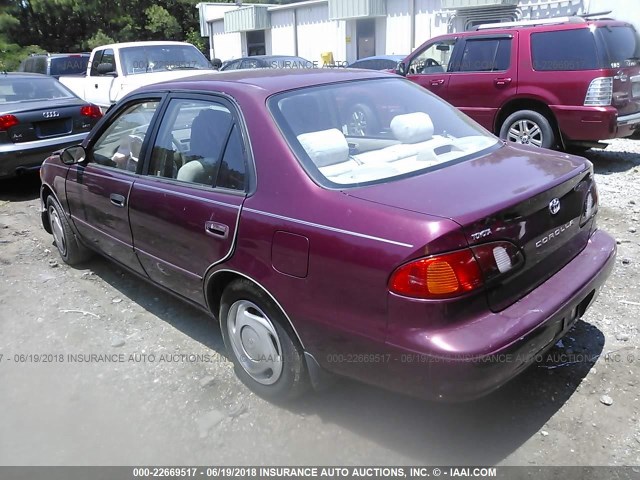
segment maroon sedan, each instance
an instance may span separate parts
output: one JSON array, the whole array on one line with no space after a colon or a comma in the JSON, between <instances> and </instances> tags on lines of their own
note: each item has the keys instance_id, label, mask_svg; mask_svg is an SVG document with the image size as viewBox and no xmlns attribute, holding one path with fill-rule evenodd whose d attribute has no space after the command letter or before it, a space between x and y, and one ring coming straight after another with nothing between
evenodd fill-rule
<instances>
[{"instance_id":1,"label":"maroon sedan","mask_svg":"<svg viewBox=\"0 0 640 480\"><path fill-rule=\"evenodd\" d=\"M239 378L253 391L268 398L290 398L319 383L331 372L408 393L452 401L485 395L518 374L571 329L592 302L613 267L616 243L595 225L598 200L591 163L582 158L522 145L507 145L442 100L404 78L384 73L342 70L270 71L221 73L146 87L120 101L82 143L46 160L42 169L43 223L66 263L77 264L94 250L216 317ZM361 103L364 90L377 126L355 136L348 127L353 103Z\"/></svg>"}]
</instances>

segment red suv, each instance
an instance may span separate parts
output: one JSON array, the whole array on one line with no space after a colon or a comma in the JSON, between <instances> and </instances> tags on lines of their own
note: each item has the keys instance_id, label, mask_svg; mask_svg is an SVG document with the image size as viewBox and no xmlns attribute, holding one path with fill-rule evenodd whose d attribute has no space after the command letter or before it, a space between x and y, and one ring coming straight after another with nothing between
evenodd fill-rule
<instances>
[{"instance_id":1,"label":"red suv","mask_svg":"<svg viewBox=\"0 0 640 480\"><path fill-rule=\"evenodd\" d=\"M640 39L632 24L610 20L587 20L577 17L542 21L484 25L473 31L443 35L427 41L398 65L398 72L443 98L503 139L549 148L580 149L606 146L600 140L630 136L640 131Z\"/></svg>"}]
</instances>

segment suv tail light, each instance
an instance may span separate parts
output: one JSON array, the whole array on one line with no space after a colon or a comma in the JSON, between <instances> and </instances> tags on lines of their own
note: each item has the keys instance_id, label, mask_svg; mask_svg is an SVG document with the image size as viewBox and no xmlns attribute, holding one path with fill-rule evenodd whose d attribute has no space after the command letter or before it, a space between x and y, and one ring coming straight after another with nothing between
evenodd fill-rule
<instances>
[{"instance_id":1,"label":"suv tail light","mask_svg":"<svg viewBox=\"0 0 640 480\"><path fill-rule=\"evenodd\" d=\"M13 115L10 114L6 115L0 115L0 131L6 131L11 128L19 124L19 120Z\"/></svg>"},{"instance_id":2,"label":"suv tail light","mask_svg":"<svg viewBox=\"0 0 640 480\"><path fill-rule=\"evenodd\" d=\"M95 105L86 105L81 107L80 112L82 116L93 118L98 118L102 117L102 113L99 107Z\"/></svg>"},{"instance_id":3,"label":"suv tail light","mask_svg":"<svg viewBox=\"0 0 640 480\"><path fill-rule=\"evenodd\" d=\"M611 105L613 92L613 77L598 77L591 81L584 102L584 106L606 106Z\"/></svg>"},{"instance_id":4,"label":"suv tail light","mask_svg":"<svg viewBox=\"0 0 640 480\"><path fill-rule=\"evenodd\" d=\"M524 258L516 246L508 242L493 242L454 252L415 260L397 268L391 276L388 287L391 292L400 295L414 298L429 299L453 298L476 290L500 277L518 269L524 262Z\"/></svg>"}]
</instances>

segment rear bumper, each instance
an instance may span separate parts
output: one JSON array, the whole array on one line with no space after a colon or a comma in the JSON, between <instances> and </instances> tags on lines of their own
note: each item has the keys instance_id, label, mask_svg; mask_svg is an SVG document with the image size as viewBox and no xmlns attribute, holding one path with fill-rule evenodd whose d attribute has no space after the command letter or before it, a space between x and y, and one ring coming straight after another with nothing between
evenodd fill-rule
<instances>
[{"instance_id":1,"label":"rear bumper","mask_svg":"<svg viewBox=\"0 0 640 480\"><path fill-rule=\"evenodd\" d=\"M88 134L84 133L49 139L13 144L6 144L0 145L0 178L5 178L14 176L24 171L37 170L45 159L54 151L73 145L81 143Z\"/></svg>"},{"instance_id":2,"label":"rear bumper","mask_svg":"<svg viewBox=\"0 0 640 480\"><path fill-rule=\"evenodd\" d=\"M556 118L561 132L566 141L595 141L632 136L640 127L640 113L618 117L618 109L612 106L602 107L589 107L549 105Z\"/></svg>"},{"instance_id":3,"label":"rear bumper","mask_svg":"<svg viewBox=\"0 0 640 480\"><path fill-rule=\"evenodd\" d=\"M485 395L498 388L528 367L543 353L563 337L594 300L598 291L610 274L614 265L616 250L615 242L606 232L598 231L592 235L586 248L573 260L551 278L514 304L499 313L485 312L461 324L439 329L398 329L387 343L393 359L388 366L388 379L392 388L424 397L452 401L468 400Z\"/></svg>"}]
</instances>

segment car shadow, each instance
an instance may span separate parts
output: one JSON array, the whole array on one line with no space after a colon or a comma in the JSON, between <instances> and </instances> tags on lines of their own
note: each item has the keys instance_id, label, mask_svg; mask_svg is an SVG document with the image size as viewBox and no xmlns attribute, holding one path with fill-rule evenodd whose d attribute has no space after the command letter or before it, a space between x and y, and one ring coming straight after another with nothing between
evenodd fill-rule
<instances>
[{"instance_id":1,"label":"car shadow","mask_svg":"<svg viewBox=\"0 0 640 480\"><path fill-rule=\"evenodd\" d=\"M342 378L325 392L313 392L294 402L278 406L297 414L319 416L323 422L336 424L407 458L412 464L493 465L502 461L540 430L568 400L601 354L604 344L604 335L597 327L580 320L563 340L563 345L556 345L538 362L518 377L491 395L475 401L457 404L436 403L409 397ZM129 299L198 342L226 356L219 328L210 316L172 296L99 256L85 266Z\"/></svg>"},{"instance_id":2,"label":"car shadow","mask_svg":"<svg viewBox=\"0 0 640 480\"><path fill-rule=\"evenodd\" d=\"M594 149L586 151L583 155L593 163L595 173L606 175L623 172L627 171L640 166L640 153L629 152L624 150L615 150L612 144L604 150ZM640 145L640 140L636 140Z\"/></svg>"},{"instance_id":3,"label":"car shadow","mask_svg":"<svg viewBox=\"0 0 640 480\"><path fill-rule=\"evenodd\" d=\"M12 202L32 200L38 198L41 184L38 174L34 173L28 173L21 176L0 180L0 201L8 201Z\"/></svg>"}]
</instances>

